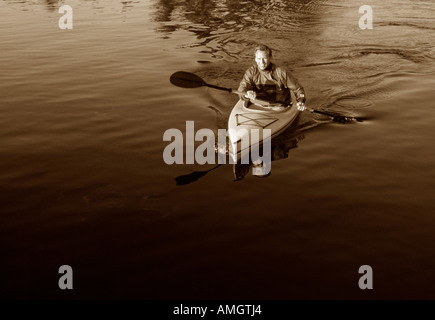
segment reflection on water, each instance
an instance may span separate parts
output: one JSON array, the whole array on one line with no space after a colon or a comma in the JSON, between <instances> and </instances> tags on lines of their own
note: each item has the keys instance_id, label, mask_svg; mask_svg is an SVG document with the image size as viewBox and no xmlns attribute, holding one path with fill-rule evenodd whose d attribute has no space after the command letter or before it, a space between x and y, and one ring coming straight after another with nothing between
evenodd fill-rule
<instances>
[{"instance_id":1,"label":"reflection on water","mask_svg":"<svg viewBox=\"0 0 435 320\"><path fill-rule=\"evenodd\" d=\"M62 4L61 4L59 0L45 0L46 6L50 11L57 11Z\"/></svg>"},{"instance_id":2,"label":"reflection on water","mask_svg":"<svg viewBox=\"0 0 435 320\"><path fill-rule=\"evenodd\" d=\"M213 0L181 1L176 2L164 0L159 0L155 5L154 20L161 23L157 31L168 35L180 29L186 30L192 33L197 37L198 41L187 45L191 47L206 47L200 52L206 52L215 58L237 59L250 57L250 53L246 53L246 48L252 47L268 33L270 37L275 37L277 32L284 32L287 39L291 41L295 33L299 33L301 29L307 32L317 19L319 5L320 1L310 1L306 0L294 1L245 1L229 0L225 1ZM272 46L273 49L282 50L276 46Z\"/></svg>"},{"instance_id":3,"label":"reflection on water","mask_svg":"<svg viewBox=\"0 0 435 320\"><path fill-rule=\"evenodd\" d=\"M297 148L298 141L304 138L303 134L295 138L290 138L284 133L277 138L272 140L271 147L271 162L278 160L287 159L291 148ZM254 164L250 158L250 162L248 164L238 163L233 165L233 169L234 179L236 181L242 180L248 173L252 172L255 176L264 178L269 177L272 172L272 167L270 171L265 174L255 174L252 170L251 166L252 168L259 164ZM273 166L271 163L271 167Z\"/></svg>"},{"instance_id":4,"label":"reflection on water","mask_svg":"<svg viewBox=\"0 0 435 320\"><path fill-rule=\"evenodd\" d=\"M322 124L330 123L330 119L318 120L314 120L308 121L305 117L298 116L294 122L280 135L272 139L271 144L270 158L272 162L279 160L287 159L289 155L290 150L298 146L298 142L304 139L304 131L318 126ZM240 161L235 164L231 164L228 154L228 150L224 151L218 149L218 145L216 140L215 151L216 149L215 163L218 163L218 158L220 153L226 153L225 164L218 164L209 169L193 171L190 173L178 176L174 179L177 185L186 185L196 181L203 177L210 172L215 170L222 166L232 166L234 182L241 180L249 173L254 174L251 168L255 165L250 157L249 159L249 163L243 163ZM273 169L273 163L271 166L271 170L267 175L256 174L257 177L269 177ZM261 146L259 154L263 153Z\"/></svg>"},{"instance_id":5,"label":"reflection on water","mask_svg":"<svg viewBox=\"0 0 435 320\"><path fill-rule=\"evenodd\" d=\"M272 174L274 161L288 159L290 150L298 147L298 143L305 138L304 132L322 124L330 123L330 119L316 120L311 119L310 121L300 115L296 119L283 133L278 136L273 138L271 142L271 171L264 175L260 174L256 175L257 177L266 178ZM252 162L251 158L248 164L238 163L233 165L234 182L241 180L249 173L254 173L251 168L258 164Z\"/></svg>"},{"instance_id":6,"label":"reflection on water","mask_svg":"<svg viewBox=\"0 0 435 320\"><path fill-rule=\"evenodd\" d=\"M295 138L290 138L290 134L283 133L278 137L273 139L271 143L271 162L283 159L287 159L290 149L298 147L297 146L298 141L304 138L303 134ZM188 174L184 174L176 177L175 180L177 185L184 185L189 184L198 180L203 177L208 173L224 165L225 164L219 164L207 170L198 171L194 171ZM251 168L253 165L252 159L249 159L249 163L241 163L241 161L235 164L227 164L233 166L234 181L238 181L243 179L248 173L252 172ZM271 171L269 171L267 175L255 175L261 177L266 177L270 175Z\"/></svg>"},{"instance_id":7,"label":"reflection on water","mask_svg":"<svg viewBox=\"0 0 435 320\"><path fill-rule=\"evenodd\" d=\"M216 169L222 165L223 164L219 164L210 169L201 171L194 171L191 173L179 176L175 178L176 184L179 185L185 185L193 182L198 180L199 179L204 176L211 171Z\"/></svg>"}]
</instances>

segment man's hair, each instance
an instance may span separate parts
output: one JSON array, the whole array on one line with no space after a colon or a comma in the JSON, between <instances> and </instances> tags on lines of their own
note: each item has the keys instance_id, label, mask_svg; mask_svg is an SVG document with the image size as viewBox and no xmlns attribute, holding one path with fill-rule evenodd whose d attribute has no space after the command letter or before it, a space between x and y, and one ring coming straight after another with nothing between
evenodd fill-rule
<instances>
[{"instance_id":1,"label":"man's hair","mask_svg":"<svg viewBox=\"0 0 435 320\"><path fill-rule=\"evenodd\" d=\"M262 51L267 52L270 58L272 57L272 52L271 48L270 48L267 46L262 44L257 46L256 46L254 51L254 55L255 55L257 51Z\"/></svg>"}]
</instances>

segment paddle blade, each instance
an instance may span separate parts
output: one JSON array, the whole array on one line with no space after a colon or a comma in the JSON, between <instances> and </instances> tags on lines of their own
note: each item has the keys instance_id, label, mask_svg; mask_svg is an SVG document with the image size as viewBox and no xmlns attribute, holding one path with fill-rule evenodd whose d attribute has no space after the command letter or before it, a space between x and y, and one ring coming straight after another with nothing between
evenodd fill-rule
<instances>
[{"instance_id":1,"label":"paddle blade","mask_svg":"<svg viewBox=\"0 0 435 320\"><path fill-rule=\"evenodd\" d=\"M333 116L333 121L347 124L349 123L360 122L362 122L358 119L353 117L343 116Z\"/></svg>"},{"instance_id":2,"label":"paddle blade","mask_svg":"<svg viewBox=\"0 0 435 320\"><path fill-rule=\"evenodd\" d=\"M313 113L316 113L321 114L330 117L332 121L336 122L345 123L353 123L360 120L356 119L358 118L347 116L341 115L334 112L327 112L318 110L310 109L312 108L307 108L305 109Z\"/></svg>"},{"instance_id":3,"label":"paddle blade","mask_svg":"<svg viewBox=\"0 0 435 320\"><path fill-rule=\"evenodd\" d=\"M171 83L176 86L186 88L195 88L199 87L204 86L206 85L204 81L199 77L196 75L192 73L181 71L180 71L171 75L170 80Z\"/></svg>"}]
</instances>

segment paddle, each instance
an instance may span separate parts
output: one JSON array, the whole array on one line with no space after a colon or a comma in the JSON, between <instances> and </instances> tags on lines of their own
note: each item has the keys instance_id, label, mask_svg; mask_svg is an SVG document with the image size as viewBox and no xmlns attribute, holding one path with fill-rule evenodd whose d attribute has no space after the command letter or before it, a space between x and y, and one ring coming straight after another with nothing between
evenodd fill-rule
<instances>
[{"instance_id":1,"label":"paddle","mask_svg":"<svg viewBox=\"0 0 435 320\"><path fill-rule=\"evenodd\" d=\"M212 88L238 94L244 94L244 93L228 88L218 86L214 85L208 84L202 79L198 76L194 74L189 72L179 71L172 74L170 78L170 82L174 85L185 88L197 88L202 86L206 86Z\"/></svg>"},{"instance_id":2,"label":"paddle","mask_svg":"<svg viewBox=\"0 0 435 320\"><path fill-rule=\"evenodd\" d=\"M244 94L244 92L240 92L232 89L209 84L208 84L202 79L198 76L190 72L178 71L171 75L170 81L173 85L184 88L196 88L200 87L205 86L212 88L237 94ZM311 108L305 107L305 109L311 112L321 114L330 117L334 121L345 123L353 122L358 120L356 118L339 115L317 110ZM271 102L258 99L254 99L253 103L263 106L263 107L276 108L276 107L271 106Z\"/></svg>"}]
</instances>

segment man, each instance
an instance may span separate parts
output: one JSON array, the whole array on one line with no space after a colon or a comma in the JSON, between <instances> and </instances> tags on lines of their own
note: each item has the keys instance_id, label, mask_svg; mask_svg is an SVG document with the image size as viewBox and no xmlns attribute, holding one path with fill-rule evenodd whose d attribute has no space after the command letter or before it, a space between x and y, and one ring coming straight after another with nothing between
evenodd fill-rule
<instances>
[{"instance_id":1,"label":"man","mask_svg":"<svg viewBox=\"0 0 435 320\"><path fill-rule=\"evenodd\" d=\"M270 48L264 45L260 45L255 48L255 60L256 64L250 67L246 72L239 86L238 91L247 93L239 97L244 100L252 99L250 100L258 99L267 100L273 102L280 102L290 106L291 103L291 97L290 90L294 91L297 101L297 108L301 111L305 110L305 95L303 87L298 83L297 79L292 76L292 74L281 68L271 62L272 52Z\"/></svg>"}]
</instances>

